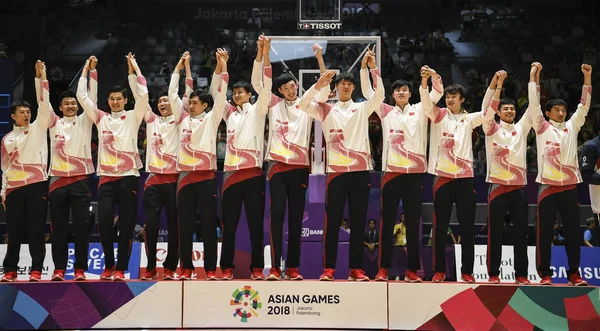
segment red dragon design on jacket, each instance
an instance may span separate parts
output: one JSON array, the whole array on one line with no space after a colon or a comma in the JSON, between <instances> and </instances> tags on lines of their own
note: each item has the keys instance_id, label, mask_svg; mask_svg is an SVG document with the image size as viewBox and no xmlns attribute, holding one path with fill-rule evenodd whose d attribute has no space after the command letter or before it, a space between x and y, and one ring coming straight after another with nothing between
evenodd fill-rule
<instances>
[{"instance_id":1,"label":"red dragon design on jacket","mask_svg":"<svg viewBox=\"0 0 600 331\"><path fill-rule=\"evenodd\" d=\"M224 168L225 171L234 171L239 169L240 167L245 168L252 167L256 166L257 154L257 150L245 149L239 149L235 148L234 143L235 137L235 133L229 132L227 143L227 153Z\"/></svg>"},{"instance_id":2,"label":"red dragon design on jacket","mask_svg":"<svg viewBox=\"0 0 600 331\"><path fill-rule=\"evenodd\" d=\"M137 164L142 164L138 153L127 151L120 151L115 149L114 146L115 139L113 133L106 130L102 132L103 136L102 139L103 151L99 155L99 167L106 172L117 172L135 169Z\"/></svg>"},{"instance_id":3,"label":"red dragon design on jacket","mask_svg":"<svg viewBox=\"0 0 600 331\"><path fill-rule=\"evenodd\" d=\"M404 145L405 137L403 130L391 130L390 132L390 147L387 158L388 159L387 166L391 172L407 172L410 170L413 172L426 172L426 163L425 156L406 150Z\"/></svg>"},{"instance_id":4,"label":"red dragon design on jacket","mask_svg":"<svg viewBox=\"0 0 600 331\"><path fill-rule=\"evenodd\" d=\"M77 175L86 174L88 169L93 169L93 165L92 160L75 156L67 155L64 150L66 141L64 136L60 135L54 135L55 143L53 147L52 164L52 175L60 177L68 177L75 174Z\"/></svg>"},{"instance_id":5,"label":"red dragon design on jacket","mask_svg":"<svg viewBox=\"0 0 600 331\"><path fill-rule=\"evenodd\" d=\"M288 128L289 122L287 121L284 122L277 119L275 126L276 127L269 151L269 155L273 160L285 163L298 163L305 164L307 159L307 149L299 145L289 142L287 138L289 127Z\"/></svg>"},{"instance_id":6,"label":"red dragon design on jacket","mask_svg":"<svg viewBox=\"0 0 600 331\"><path fill-rule=\"evenodd\" d=\"M181 142L181 147L179 150L179 170L187 172L201 170L210 170L212 164L216 164L216 155L203 151L194 150L191 146L191 142L192 130L186 129L182 129Z\"/></svg>"},{"instance_id":7,"label":"red dragon design on jacket","mask_svg":"<svg viewBox=\"0 0 600 331\"><path fill-rule=\"evenodd\" d=\"M472 162L458 157L454 153L455 142L453 134L448 133L444 133L439 146L439 154L436 167L437 175L443 177L454 177L459 175L464 176L472 177L473 175Z\"/></svg>"},{"instance_id":8,"label":"red dragon design on jacket","mask_svg":"<svg viewBox=\"0 0 600 331\"><path fill-rule=\"evenodd\" d=\"M360 171L369 169L370 157L369 153L355 151L347 148L345 144L345 140L343 130L330 129L330 140L328 146L329 150L328 167L335 172Z\"/></svg>"},{"instance_id":9,"label":"red dragon design on jacket","mask_svg":"<svg viewBox=\"0 0 600 331\"><path fill-rule=\"evenodd\" d=\"M509 163L507 159L509 155L509 150L506 146L501 146L494 142L491 159L490 170L490 178L493 178L496 183L503 185L511 185L511 183L525 183L526 171L525 169Z\"/></svg>"},{"instance_id":10,"label":"red dragon design on jacket","mask_svg":"<svg viewBox=\"0 0 600 331\"><path fill-rule=\"evenodd\" d=\"M148 167L149 172L156 173L161 173L167 170L175 170L177 166L177 158L174 156L163 152L161 148L165 145L161 133L154 132L151 138L151 153L149 162Z\"/></svg>"}]
</instances>

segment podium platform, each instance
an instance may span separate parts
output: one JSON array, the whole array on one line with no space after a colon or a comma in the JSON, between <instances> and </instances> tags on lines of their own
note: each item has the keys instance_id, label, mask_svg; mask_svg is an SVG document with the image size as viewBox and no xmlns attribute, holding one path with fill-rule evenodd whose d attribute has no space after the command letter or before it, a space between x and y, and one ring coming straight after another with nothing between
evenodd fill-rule
<instances>
[{"instance_id":1,"label":"podium platform","mask_svg":"<svg viewBox=\"0 0 600 331\"><path fill-rule=\"evenodd\" d=\"M213 329L220 328L241 329L245 328L260 329L451 330L600 330L600 289L595 287L542 286L538 285L526 286L453 283L434 284L430 283L413 284L402 282L350 282L346 281L322 282L313 280L269 282L265 281L237 280L233 281L169 281L147 282L140 281L114 282L91 281L81 282L0 283L0 329L4 330L143 329Z\"/></svg>"}]
</instances>

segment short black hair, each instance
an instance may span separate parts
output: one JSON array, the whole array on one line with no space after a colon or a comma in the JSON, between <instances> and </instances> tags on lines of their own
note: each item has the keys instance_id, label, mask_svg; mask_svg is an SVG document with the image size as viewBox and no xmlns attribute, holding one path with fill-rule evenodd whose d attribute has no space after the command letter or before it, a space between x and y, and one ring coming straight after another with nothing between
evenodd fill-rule
<instances>
[{"instance_id":1,"label":"short black hair","mask_svg":"<svg viewBox=\"0 0 600 331\"><path fill-rule=\"evenodd\" d=\"M511 105L515 106L517 105L513 99L509 98L502 98L499 103L498 106L498 110L499 110L505 105Z\"/></svg>"},{"instance_id":2,"label":"short black hair","mask_svg":"<svg viewBox=\"0 0 600 331\"><path fill-rule=\"evenodd\" d=\"M368 225L369 224L372 222L376 224L376 220L374 219L369 219L368 221Z\"/></svg>"},{"instance_id":3,"label":"short black hair","mask_svg":"<svg viewBox=\"0 0 600 331\"><path fill-rule=\"evenodd\" d=\"M168 91L163 91L161 92L160 92L157 98L157 100L161 98L162 97L168 97L169 95Z\"/></svg>"},{"instance_id":4,"label":"short black hair","mask_svg":"<svg viewBox=\"0 0 600 331\"><path fill-rule=\"evenodd\" d=\"M411 82L407 81L408 80L399 79L392 83L391 88L392 91L405 86L408 87L410 93L411 92L412 92L413 87Z\"/></svg>"},{"instance_id":5,"label":"short black hair","mask_svg":"<svg viewBox=\"0 0 600 331\"><path fill-rule=\"evenodd\" d=\"M10 106L11 112L11 114L14 114L19 107L25 107L30 109L31 111L31 105L26 101L16 100L18 101L14 101Z\"/></svg>"},{"instance_id":6,"label":"short black hair","mask_svg":"<svg viewBox=\"0 0 600 331\"><path fill-rule=\"evenodd\" d=\"M281 88L281 86L291 81L297 82L297 80L295 78L291 73L287 72L286 72L277 77L275 81L276 83L276 85L274 85L278 88Z\"/></svg>"},{"instance_id":7,"label":"short black hair","mask_svg":"<svg viewBox=\"0 0 600 331\"><path fill-rule=\"evenodd\" d=\"M552 99L548 101L547 101L544 108L546 112L547 111L551 111L551 109L555 106L559 106L561 105L567 108L567 102L561 99Z\"/></svg>"},{"instance_id":8,"label":"short black hair","mask_svg":"<svg viewBox=\"0 0 600 331\"><path fill-rule=\"evenodd\" d=\"M232 90L236 89L237 88L242 88L248 93L252 93L253 89L251 84L249 82L245 81L238 81L232 86Z\"/></svg>"},{"instance_id":9,"label":"short black hair","mask_svg":"<svg viewBox=\"0 0 600 331\"><path fill-rule=\"evenodd\" d=\"M59 97L59 104L62 104L63 99L68 98L75 98L76 100L76 95L73 91L69 90L65 90L67 91L62 92Z\"/></svg>"},{"instance_id":10,"label":"short black hair","mask_svg":"<svg viewBox=\"0 0 600 331\"><path fill-rule=\"evenodd\" d=\"M128 98L128 89L122 86L118 85L119 86L114 86L109 89L108 93L109 95L112 93L120 93L122 94L124 98Z\"/></svg>"},{"instance_id":11,"label":"short black hair","mask_svg":"<svg viewBox=\"0 0 600 331\"><path fill-rule=\"evenodd\" d=\"M212 96L202 90L197 90L191 93L189 98L190 100L195 97L196 97L203 103L207 103L209 108L213 106L214 102Z\"/></svg>"},{"instance_id":12,"label":"short black hair","mask_svg":"<svg viewBox=\"0 0 600 331\"><path fill-rule=\"evenodd\" d=\"M459 94L460 98L465 98L466 96L466 88L459 84L452 84L448 86L447 86L444 91L445 94Z\"/></svg>"},{"instance_id":13,"label":"short black hair","mask_svg":"<svg viewBox=\"0 0 600 331\"><path fill-rule=\"evenodd\" d=\"M352 83L352 84L356 85L356 80L353 74L352 74L348 72L342 72L338 74L337 74L335 78L334 84L337 85L341 82L343 81L347 81Z\"/></svg>"}]
</instances>

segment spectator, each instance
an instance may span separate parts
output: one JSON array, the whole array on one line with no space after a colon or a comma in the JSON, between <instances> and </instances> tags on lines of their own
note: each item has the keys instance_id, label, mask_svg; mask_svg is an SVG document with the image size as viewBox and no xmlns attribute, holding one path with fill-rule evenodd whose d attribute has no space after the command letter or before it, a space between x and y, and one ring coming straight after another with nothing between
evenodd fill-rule
<instances>
[{"instance_id":1,"label":"spectator","mask_svg":"<svg viewBox=\"0 0 600 331\"><path fill-rule=\"evenodd\" d=\"M554 230L553 245L557 246L561 246L564 245L564 237L562 233L562 227L556 222L554 226Z\"/></svg>"},{"instance_id":2,"label":"spectator","mask_svg":"<svg viewBox=\"0 0 600 331\"><path fill-rule=\"evenodd\" d=\"M583 239L584 241L584 245L588 247L594 247L592 243L595 241L593 240L594 234L594 230L596 227L596 225L594 217L591 217L586 220L587 227L584 233Z\"/></svg>"},{"instance_id":3,"label":"spectator","mask_svg":"<svg viewBox=\"0 0 600 331\"><path fill-rule=\"evenodd\" d=\"M379 234L376 228L376 222L373 218L368 221L368 228L365 234L365 238L364 245L371 251L373 251L375 247L379 246Z\"/></svg>"},{"instance_id":4,"label":"spectator","mask_svg":"<svg viewBox=\"0 0 600 331\"><path fill-rule=\"evenodd\" d=\"M350 232L350 230L348 226L348 219L346 218L344 218L341 223L340 227L348 232Z\"/></svg>"},{"instance_id":5,"label":"spectator","mask_svg":"<svg viewBox=\"0 0 600 331\"><path fill-rule=\"evenodd\" d=\"M404 213L402 213L400 218L400 222L394 226L394 233L393 235L396 239L394 245L395 246L406 246L406 233L405 218Z\"/></svg>"}]
</instances>

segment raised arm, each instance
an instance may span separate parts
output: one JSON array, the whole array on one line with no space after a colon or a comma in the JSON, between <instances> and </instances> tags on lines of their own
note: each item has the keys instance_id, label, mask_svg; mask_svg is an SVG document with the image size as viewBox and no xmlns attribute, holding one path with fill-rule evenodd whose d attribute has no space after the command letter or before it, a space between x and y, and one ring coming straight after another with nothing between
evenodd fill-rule
<instances>
[{"instance_id":1,"label":"raised arm","mask_svg":"<svg viewBox=\"0 0 600 331\"><path fill-rule=\"evenodd\" d=\"M141 72L138 66L137 71L133 64L131 60L134 56L130 51L126 56L126 58L128 66L128 81L131 92L137 105L137 97L141 94L137 90L137 76L141 76Z\"/></svg>"},{"instance_id":2,"label":"raised arm","mask_svg":"<svg viewBox=\"0 0 600 331\"><path fill-rule=\"evenodd\" d=\"M487 89L482 102L481 109L487 109L491 101L491 100L495 93L497 87L498 79L498 73L497 71L494 75L494 76L490 82L488 89Z\"/></svg>"},{"instance_id":3,"label":"raised arm","mask_svg":"<svg viewBox=\"0 0 600 331\"><path fill-rule=\"evenodd\" d=\"M421 105L422 109L426 116L433 116L434 112L439 115L439 108L436 107L437 102L442 98L444 89L442 78L436 71L432 69L427 66L423 66L421 70L421 84L419 90ZM431 77L432 85L431 93L429 92L428 85L428 77Z\"/></svg>"},{"instance_id":4,"label":"raised arm","mask_svg":"<svg viewBox=\"0 0 600 331\"><path fill-rule=\"evenodd\" d=\"M265 36L264 35L260 35L257 41L257 52L255 60L253 64L251 76L251 84L255 91L258 92L262 89L263 69L263 56L264 40Z\"/></svg>"},{"instance_id":5,"label":"raised arm","mask_svg":"<svg viewBox=\"0 0 600 331\"><path fill-rule=\"evenodd\" d=\"M263 40L263 45L262 49L263 53L263 68L262 83L259 90L256 90L259 94L258 98L256 102L257 110L265 117L268 111L270 105L272 93L272 69L269 56L271 39L264 37Z\"/></svg>"},{"instance_id":6,"label":"raised arm","mask_svg":"<svg viewBox=\"0 0 600 331\"><path fill-rule=\"evenodd\" d=\"M331 82L336 73L334 70L329 70L324 74L323 74L315 84L308 90L304 93L299 103L299 108L308 114L315 119L320 121L324 120L328 112L332 106L325 103L320 103L312 101L319 92L320 94L320 90L331 84Z\"/></svg>"},{"instance_id":7,"label":"raised arm","mask_svg":"<svg viewBox=\"0 0 600 331\"><path fill-rule=\"evenodd\" d=\"M385 98L385 90L381 76L380 71L377 67L375 57L374 47L373 50L368 51L365 57L369 57L368 58L367 64L370 69L371 76L373 80L374 92L373 96L367 99L364 106L365 114L368 117L376 110L380 107L383 102ZM364 78L361 76L361 80ZM361 86L363 83L361 81Z\"/></svg>"},{"instance_id":8,"label":"raised arm","mask_svg":"<svg viewBox=\"0 0 600 331\"><path fill-rule=\"evenodd\" d=\"M588 142L583 146L582 153L581 169L580 169L582 177L584 183L591 185L600 185L600 173L597 173L596 170L598 159L598 150L599 146L595 144L593 140Z\"/></svg>"},{"instance_id":9,"label":"raised arm","mask_svg":"<svg viewBox=\"0 0 600 331\"><path fill-rule=\"evenodd\" d=\"M87 78L90 68L90 64L91 60L87 59L85 64L80 77L77 90L77 98L79 103L82 107L85 113L94 123L98 123L105 113L97 108L96 103L89 97L88 92L88 78ZM97 73L95 70L96 75L90 75L90 78L97 80Z\"/></svg>"},{"instance_id":10,"label":"raised arm","mask_svg":"<svg viewBox=\"0 0 600 331\"><path fill-rule=\"evenodd\" d=\"M478 112L470 113L467 115L470 119L471 127L473 129L483 124L487 121L488 128L484 128L484 132L488 129L487 135L492 134L495 122L494 118L498 105L499 100L501 95L503 82L507 75L507 73L503 70L499 70L495 76L498 75L497 79L497 83L494 90L494 95L495 101L493 100L487 104L486 103L484 109L482 103L482 109Z\"/></svg>"},{"instance_id":11,"label":"raised arm","mask_svg":"<svg viewBox=\"0 0 600 331\"><path fill-rule=\"evenodd\" d=\"M227 70L227 65L228 55L226 49L219 49L216 56L217 58L217 65L215 69L214 75L219 75L219 85L216 91L216 96L214 97L214 101L213 110L210 112L213 114L216 126L218 126L222 119L225 111L226 97L229 79L229 76Z\"/></svg>"},{"instance_id":12,"label":"raised arm","mask_svg":"<svg viewBox=\"0 0 600 331\"><path fill-rule=\"evenodd\" d=\"M540 114L542 113L539 96L539 86L540 74L542 70L542 65L538 62L534 62L531 66L529 78L528 89L528 96L529 102L525 112L519 122L524 123L524 128L528 131L533 126L532 117L534 113Z\"/></svg>"},{"instance_id":13,"label":"raised arm","mask_svg":"<svg viewBox=\"0 0 600 331\"><path fill-rule=\"evenodd\" d=\"M149 104L147 87L147 83L145 78L142 74L134 55L130 52L127 59L134 71L135 75L134 74L135 79L132 85L131 75L129 75L129 79L132 92L136 101L134 108L134 112L137 121L141 123L141 122L146 116L148 111L152 112ZM144 96L144 100L137 100L138 96ZM144 91L139 91L140 87L146 90Z\"/></svg>"},{"instance_id":14,"label":"raised arm","mask_svg":"<svg viewBox=\"0 0 600 331\"><path fill-rule=\"evenodd\" d=\"M327 70L326 66L325 65L322 52L323 48L318 44L313 44L312 48L318 63L320 74L323 75Z\"/></svg>"},{"instance_id":15,"label":"raised arm","mask_svg":"<svg viewBox=\"0 0 600 331\"><path fill-rule=\"evenodd\" d=\"M591 104L592 86L592 66L587 64L582 64L581 68L584 78L584 84L582 88L582 92L580 100L577 109L570 119L575 129L578 130L583 126Z\"/></svg>"},{"instance_id":16,"label":"raised arm","mask_svg":"<svg viewBox=\"0 0 600 331\"><path fill-rule=\"evenodd\" d=\"M39 118L35 120L45 121L46 125L52 126L51 122L52 123L58 119L58 117L55 113L50 102L49 83L47 79L46 70L45 64L38 60L36 64L36 72L40 71L39 72L39 79L36 79L36 83L40 84L36 87L36 91L40 90L38 98L38 107L39 105L38 117Z\"/></svg>"},{"instance_id":17,"label":"raised arm","mask_svg":"<svg viewBox=\"0 0 600 331\"><path fill-rule=\"evenodd\" d=\"M482 126L483 130L486 135L491 135L495 133L498 127L494 117L498 109L499 101L501 97L503 83L508 74L503 70L496 72L488 89L485 96L489 98L487 104L484 97L484 103L482 103L482 111L483 121ZM490 94L490 91L493 91L493 96L488 97L487 95Z\"/></svg>"}]
</instances>

